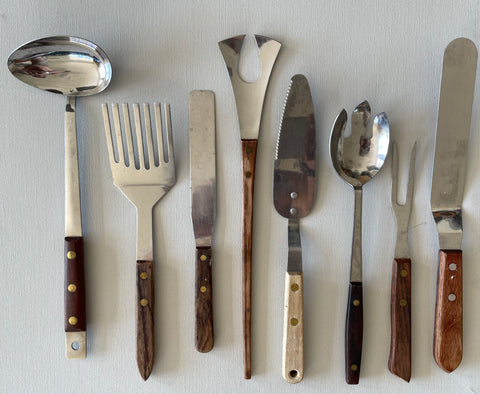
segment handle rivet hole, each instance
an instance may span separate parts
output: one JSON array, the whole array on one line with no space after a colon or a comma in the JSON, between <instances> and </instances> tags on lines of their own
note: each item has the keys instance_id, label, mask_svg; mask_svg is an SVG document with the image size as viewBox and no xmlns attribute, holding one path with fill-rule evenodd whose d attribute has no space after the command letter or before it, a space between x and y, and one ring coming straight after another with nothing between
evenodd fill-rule
<instances>
[{"instance_id":1,"label":"handle rivet hole","mask_svg":"<svg viewBox=\"0 0 480 394\"><path fill-rule=\"evenodd\" d=\"M296 378L298 375L298 371L296 370L291 370L289 373L290 377L292 378Z\"/></svg>"},{"instance_id":2,"label":"handle rivet hole","mask_svg":"<svg viewBox=\"0 0 480 394\"><path fill-rule=\"evenodd\" d=\"M67 258L70 260L72 260L76 258L76 253L73 251L68 251L67 254Z\"/></svg>"},{"instance_id":3,"label":"handle rivet hole","mask_svg":"<svg viewBox=\"0 0 480 394\"><path fill-rule=\"evenodd\" d=\"M400 307L401 305L402 307L407 305L407 300L405 299L401 299L399 303L400 303Z\"/></svg>"},{"instance_id":4,"label":"handle rivet hole","mask_svg":"<svg viewBox=\"0 0 480 394\"><path fill-rule=\"evenodd\" d=\"M207 289L206 288L205 286L201 286L200 288L200 292L203 293L205 293Z\"/></svg>"},{"instance_id":5,"label":"handle rivet hole","mask_svg":"<svg viewBox=\"0 0 480 394\"><path fill-rule=\"evenodd\" d=\"M291 321L290 320L292 326L297 326L298 324L298 319L296 318L292 318Z\"/></svg>"},{"instance_id":6,"label":"handle rivet hole","mask_svg":"<svg viewBox=\"0 0 480 394\"><path fill-rule=\"evenodd\" d=\"M200 260L203 262L207 260L207 256L203 254L200 256Z\"/></svg>"},{"instance_id":7,"label":"handle rivet hole","mask_svg":"<svg viewBox=\"0 0 480 394\"><path fill-rule=\"evenodd\" d=\"M353 300L353 305L355 306L359 306L360 305L360 301L358 299L354 299L356 300Z\"/></svg>"},{"instance_id":8,"label":"handle rivet hole","mask_svg":"<svg viewBox=\"0 0 480 394\"><path fill-rule=\"evenodd\" d=\"M356 371L358 370L358 366L356 364L352 364L350 368L352 371Z\"/></svg>"},{"instance_id":9,"label":"handle rivet hole","mask_svg":"<svg viewBox=\"0 0 480 394\"><path fill-rule=\"evenodd\" d=\"M148 277L147 271L146 273L145 271L140 273L140 278L143 279L147 279Z\"/></svg>"},{"instance_id":10,"label":"handle rivet hole","mask_svg":"<svg viewBox=\"0 0 480 394\"><path fill-rule=\"evenodd\" d=\"M407 270L403 269L400 271L401 278L402 277L406 277L408 274Z\"/></svg>"},{"instance_id":11,"label":"handle rivet hole","mask_svg":"<svg viewBox=\"0 0 480 394\"><path fill-rule=\"evenodd\" d=\"M448 300L452 302L456 300L456 295L452 293L448 295Z\"/></svg>"},{"instance_id":12,"label":"handle rivet hole","mask_svg":"<svg viewBox=\"0 0 480 394\"><path fill-rule=\"evenodd\" d=\"M144 298L140 300L141 307L142 306L144 307L148 305L148 300Z\"/></svg>"},{"instance_id":13,"label":"handle rivet hole","mask_svg":"<svg viewBox=\"0 0 480 394\"><path fill-rule=\"evenodd\" d=\"M295 292L299 290L299 285L295 283L291 285L291 289L294 293Z\"/></svg>"},{"instance_id":14,"label":"handle rivet hole","mask_svg":"<svg viewBox=\"0 0 480 394\"><path fill-rule=\"evenodd\" d=\"M70 293L74 293L77 289L76 285L74 284L69 284L67 288L67 289Z\"/></svg>"},{"instance_id":15,"label":"handle rivet hole","mask_svg":"<svg viewBox=\"0 0 480 394\"><path fill-rule=\"evenodd\" d=\"M252 176L252 172L248 171L247 171L245 175L247 179L248 178L251 178Z\"/></svg>"},{"instance_id":16,"label":"handle rivet hole","mask_svg":"<svg viewBox=\"0 0 480 394\"><path fill-rule=\"evenodd\" d=\"M456 271L457 269L457 265L454 263L450 263L448 267L450 271Z\"/></svg>"}]
</instances>

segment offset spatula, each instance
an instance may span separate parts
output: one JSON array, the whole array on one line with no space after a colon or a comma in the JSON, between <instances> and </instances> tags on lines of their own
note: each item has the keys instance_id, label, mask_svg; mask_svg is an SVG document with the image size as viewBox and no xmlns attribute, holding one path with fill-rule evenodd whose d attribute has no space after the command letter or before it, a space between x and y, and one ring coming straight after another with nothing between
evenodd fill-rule
<instances>
[{"instance_id":1,"label":"offset spatula","mask_svg":"<svg viewBox=\"0 0 480 394\"><path fill-rule=\"evenodd\" d=\"M305 217L311 210L314 203L315 191L315 124L313 104L308 81L303 75L294 75L291 80L278 137L275 161L273 195L274 205L279 214L288 219L288 262L285 283L285 297L282 374L285 380L290 383L299 383L303 378L303 275L301 241L299 229L299 219Z\"/></svg>"},{"instance_id":2,"label":"offset spatula","mask_svg":"<svg viewBox=\"0 0 480 394\"><path fill-rule=\"evenodd\" d=\"M465 172L477 62L477 49L473 42L465 38L457 38L447 46L444 55L436 138L431 200L431 209L438 231L440 248L434 335L434 357L438 365L447 372L452 372L460 364L462 357L462 337L463 323L462 300L462 253L461 248L463 231L462 224L462 205L465 177Z\"/></svg>"},{"instance_id":3,"label":"offset spatula","mask_svg":"<svg viewBox=\"0 0 480 394\"><path fill-rule=\"evenodd\" d=\"M219 42L219 46L225 61L235 95L241 138L243 173L243 248L242 252L243 268L242 288L243 292L243 319L244 341L244 373L245 379L251 379L251 288L252 254L253 204L255 165L257 145L264 99L270 75L281 46L279 42L265 36L255 35L262 67L260 77L254 83L248 83L241 78L238 67L240 52L245 35L240 35Z\"/></svg>"},{"instance_id":4,"label":"offset spatula","mask_svg":"<svg viewBox=\"0 0 480 394\"><path fill-rule=\"evenodd\" d=\"M189 110L190 134L190 165L191 187L191 213L196 244L195 297L195 341L197 350L201 352L207 352L211 350L214 344L212 293L212 237L215 218L216 196L215 155L215 97L213 91L192 91L190 95Z\"/></svg>"}]
</instances>

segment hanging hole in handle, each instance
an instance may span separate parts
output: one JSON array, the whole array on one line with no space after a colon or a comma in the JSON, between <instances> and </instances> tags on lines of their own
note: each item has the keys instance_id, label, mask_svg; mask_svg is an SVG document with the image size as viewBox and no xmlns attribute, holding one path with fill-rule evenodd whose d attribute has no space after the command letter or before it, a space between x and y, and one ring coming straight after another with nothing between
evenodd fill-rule
<instances>
[{"instance_id":1,"label":"hanging hole in handle","mask_svg":"<svg viewBox=\"0 0 480 394\"><path fill-rule=\"evenodd\" d=\"M78 351L80 348L80 343L76 341L71 344L71 348L75 351Z\"/></svg>"},{"instance_id":2,"label":"hanging hole in handle","mask_svg":"<svg viewBox=\"0 0 480 394\"><path fill-rule=\"evenodd\" d=\"M289 373L290 377L293 378L297 378L298 376L299 375L297 370L291 370Z\"/></svg>"}]
</instances>

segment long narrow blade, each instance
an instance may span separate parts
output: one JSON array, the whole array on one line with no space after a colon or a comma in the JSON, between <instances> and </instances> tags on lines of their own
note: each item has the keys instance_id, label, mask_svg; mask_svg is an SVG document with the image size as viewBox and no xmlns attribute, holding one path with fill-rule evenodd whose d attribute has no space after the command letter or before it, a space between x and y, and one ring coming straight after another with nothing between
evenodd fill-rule
<instances>
[{"instance_id":1,"label":"long narrow blade","mask_svg":"<svg viewBox=\"0 0 480 394\"><path fill-rule=\"evenodd\" d=\"M439 106L431 198L431 206L438 230L441 249L461 249L462 233L461 208L462 204L465 178L465 172L467 152L470 129L476 70L477 60L477 49L473 42L465 38L458 38L450 43L445 50L444 56Z\"/></svg>"},{"instance_id":2,"label":"long narrow blade","mask_svg":"<svg viewBox=\"0 0 480 394\"><path fill-rule=\"evenodd\" d=\"M191 185L191 212L195 238L197 247L204 246L211 246L213 230L215 218L216 196L215 157L215 97L213 91L192 91L190 95L189 111L190 127L190 163Z\"/></svg>"}]
</instances>

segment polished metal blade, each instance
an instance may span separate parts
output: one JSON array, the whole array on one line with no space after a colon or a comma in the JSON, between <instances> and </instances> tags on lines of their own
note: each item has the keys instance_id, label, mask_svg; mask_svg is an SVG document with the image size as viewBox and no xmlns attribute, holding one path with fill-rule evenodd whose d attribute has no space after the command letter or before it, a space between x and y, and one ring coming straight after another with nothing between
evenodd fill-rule
<instances>
[{"instance_id":1,"label":"polished metal blade","mask_svg":"<svg viewBox=\"0 0 480 394\"><path fill-rule=\"evenodd\" d=\"M201 91L199 90L190 92L189 112L190 130L190 164L191 186L191 212L195 238L197 247L202 247L211 246L214 223L215 219L216 197L215 154L215 97L213 91Z\"/></svg>"},{"instance_id":2,"label":"polished metal blade","mask_svg":"<svg viewBox=\"0 0 480 394\"><path fill-rule=\"evenodd\" d=\"M274 167L274 187L273 194L274 204L279 214L286 218L292 219L305 217L312 210L315 194L315 123L312 97L307 79L302 75L295 75L291 80L285 104L283 115L279 132Z\"/></svg>"},{"instance_id":3,"label":"polished metal blade","mask_svg":"<svg viewBox=\"0 0 480 394\"><path fill-rule=\"evenodd\" d=\"M431 200L431 208L437 227L441 249L461 249L462 237L462 219L461 212L466 171L465 171L473 101L477 59L477 49L473 42L465 38L457 38L447 46L444 55L436 138Z\"/></svg>"}]
</instances>

